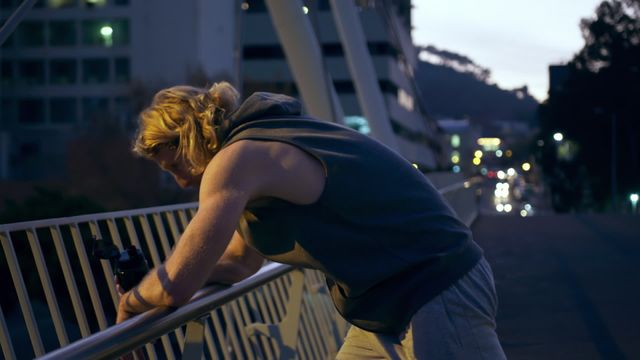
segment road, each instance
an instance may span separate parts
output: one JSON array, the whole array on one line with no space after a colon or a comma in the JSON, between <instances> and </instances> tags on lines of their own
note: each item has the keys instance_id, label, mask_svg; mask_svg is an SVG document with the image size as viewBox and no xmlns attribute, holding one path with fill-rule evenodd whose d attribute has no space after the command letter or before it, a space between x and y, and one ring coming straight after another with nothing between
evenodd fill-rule
<instances>
[{"instance_id":1,"label":"road","mask_svg":"<svg viewBox=\"0 0 640 360\"><path fill-rule=\"evenodd\" d=\"M640 216L586 215L546 215L526 217L484 214L480 216L472 226L476 240L485 250L485 255L493 267L500 301L498 317L498 334L509 359L640 359Z\"/></svg>"}]
</instances>

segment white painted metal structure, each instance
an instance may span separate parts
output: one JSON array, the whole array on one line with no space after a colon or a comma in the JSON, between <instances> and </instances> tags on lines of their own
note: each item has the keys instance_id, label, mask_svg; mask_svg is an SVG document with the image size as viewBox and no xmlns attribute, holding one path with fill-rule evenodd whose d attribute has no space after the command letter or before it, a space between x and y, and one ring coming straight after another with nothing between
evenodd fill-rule
<instances>
[{"instance_id":1,"label":"white painted metal structure","mask_svg":"<svg viewBox=\"0 0 640 360\"><path fill-rule=\"evenodd\" d=\"M321 275L307 270L304 276L289 266L271 264L256 276L226 289L210 288L195 296L190 305L175 311L157 310L133 322L113 326L117 299L111 266L108 262L91 259L90 254L95 237L110 240L120 247L131 245L143 249L151 266L157 266L165 258L196 211L196 203L28 222L0 225L0 240L3 251L0 260L0 274L11 274L11 283L8 278L3 301L13 300L12 322L7 320L6 308L0 309L0 344L6 360L39 357L82 338L88 338L50 358L67 358L72 354L90 354L89 358L114 357L142 345L150 358L180 358L193 351L211 358L289 358L292 353L303 359L331 356L340 346L346 328L335 312ZM474 186L478 178L451 184L448 173L445 178L433 179L442 184L441 192L468 226L477 215ZM188 326L186 335L181 325L197 321ZM29 340L14 337L24 332ZM46 310L35 313L34 304ZM148 343L159 337L160 342Z\"/></svg>"}]
</instances>

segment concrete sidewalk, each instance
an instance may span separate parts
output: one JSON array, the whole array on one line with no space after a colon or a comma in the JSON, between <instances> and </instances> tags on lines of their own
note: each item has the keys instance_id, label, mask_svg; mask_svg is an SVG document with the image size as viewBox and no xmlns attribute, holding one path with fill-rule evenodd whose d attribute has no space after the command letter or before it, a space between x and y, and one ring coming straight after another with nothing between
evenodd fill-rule
<instances>
[{"instance_id":1,"label":"concrete sidewalk","mask_svg":"<svg viewBox=\"0 0 640 360\"><path fill-rule=\"evenodd\" d=\"M476 240L485 250L485 255L493 267L500 302L498 317L498 333L509 359L640 359L640 216L584 215L553 215L522 218L518 216L483 216L478 218L472 227Z\"/></svg>"}]
</instances>

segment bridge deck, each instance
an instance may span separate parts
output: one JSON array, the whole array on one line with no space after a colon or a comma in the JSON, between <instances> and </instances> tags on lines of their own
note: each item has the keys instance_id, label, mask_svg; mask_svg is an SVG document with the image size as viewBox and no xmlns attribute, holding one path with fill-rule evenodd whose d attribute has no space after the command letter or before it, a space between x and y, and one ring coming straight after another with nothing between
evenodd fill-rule
<instances>
[{"instance_id":1,"label":"bridge deck","mask_svg":"<svg viewBox=\"0 0 640 360\"><path fill-rule=\"evenodd\" d=\"M481 215L472 226L476 240L484 247L486 256L493 266L500 303L498 318L498 332L509 359L640 359L640 217L599 215L553 215L524 218L513 216L493 216Z\"/></svg>"}]
</instances>

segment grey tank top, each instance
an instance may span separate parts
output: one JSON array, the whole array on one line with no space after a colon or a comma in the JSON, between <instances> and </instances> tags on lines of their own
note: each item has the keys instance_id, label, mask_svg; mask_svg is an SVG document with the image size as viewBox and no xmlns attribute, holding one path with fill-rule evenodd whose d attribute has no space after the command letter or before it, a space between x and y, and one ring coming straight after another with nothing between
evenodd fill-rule
<instances>
[{"instance_id":1,"label":"grey tank top","mask_svg":"<svg viewBox=\"0 0 640 360\"><path fill-rule=\"evenodd\" d=\"M326 184L320 199L314 204L301 206L276 198L259 199L248 204L239 229L246 242L270 260L323 271L333 301L337 309L346 320L361 328L378 333L398 333L406 328L412 315L425 303L439 294L469 271L482 256L482 251L473 241L469 230L456 216L427 178L402 157L376 140L343 126L299 116L278 116L248 120L226 129L223 147L244 139L283 142L299 148L317 159L325 169Z\"/></svg>"}]
</instances>

